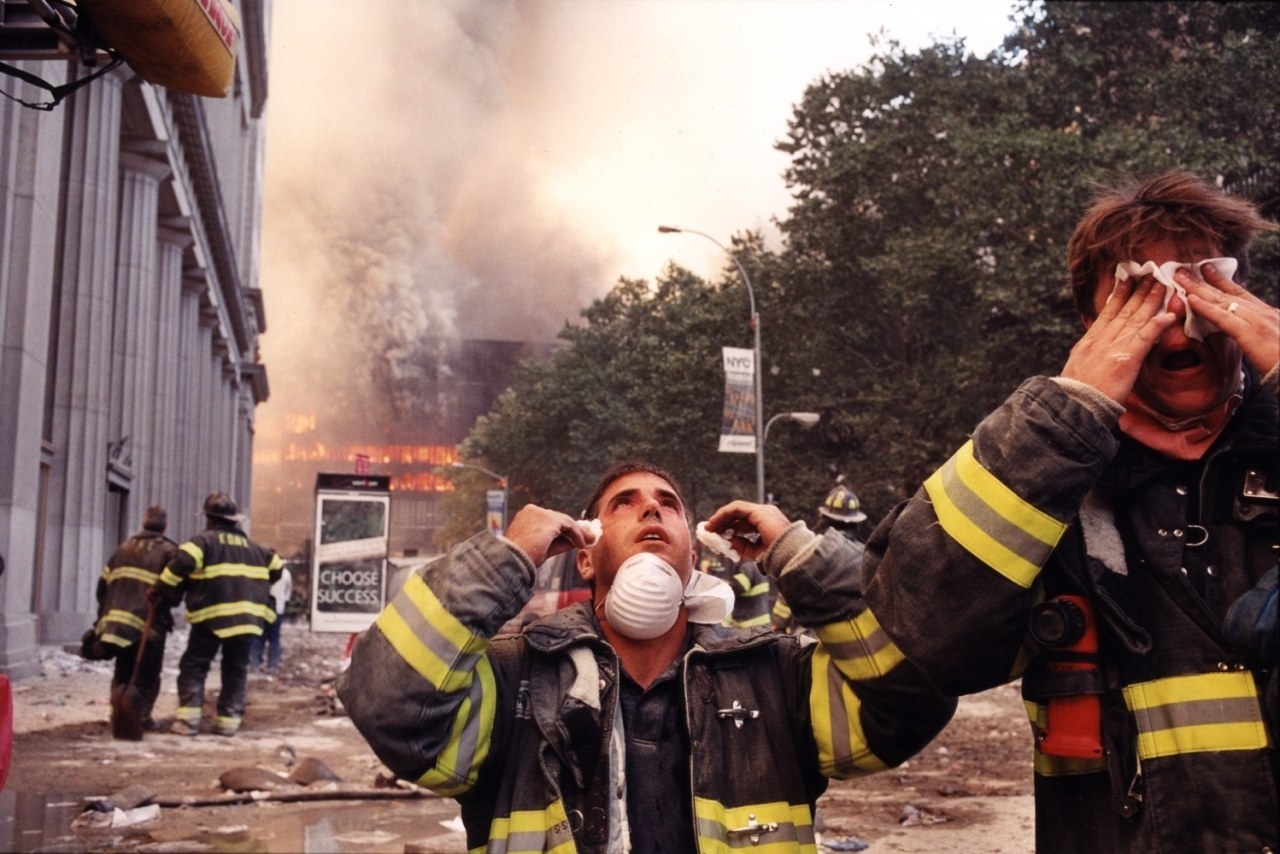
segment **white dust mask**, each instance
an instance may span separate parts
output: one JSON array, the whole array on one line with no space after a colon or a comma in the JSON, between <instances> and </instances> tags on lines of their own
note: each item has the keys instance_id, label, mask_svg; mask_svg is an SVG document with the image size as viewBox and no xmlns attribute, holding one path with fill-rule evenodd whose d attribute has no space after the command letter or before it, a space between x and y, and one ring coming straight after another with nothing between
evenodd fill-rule
<instances>
[{"instance_id":1,"label":"white dust mask","mask_svg":"<svg viewBox=\"0 0 1280 854\"><path fill-rule=\"evenodd\" d=\"M719 623L731 613L733 602L733 591L724 581L696 571L687 586L682 586L677 571L662 558L647 552L639 552L628 558L618 569L613 584L605 598L604 611L609 624L624 636L638 640L652 639L665 633L675 624L681 604L686 605L689 621L699 623Z\"/></svg>"}]
</instances>

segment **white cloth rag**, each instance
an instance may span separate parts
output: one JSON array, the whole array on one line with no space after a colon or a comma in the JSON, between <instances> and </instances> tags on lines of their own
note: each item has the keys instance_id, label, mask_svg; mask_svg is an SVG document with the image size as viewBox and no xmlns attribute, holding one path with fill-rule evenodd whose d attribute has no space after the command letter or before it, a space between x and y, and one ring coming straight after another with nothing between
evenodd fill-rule
<instances>
[{"instance_id":1,"label":"white cloth rag","mask_svg":"<svg viewBox=\"0 0 1280 854\"><path fill-rule=\"evenodd\" d=\"M1186 298L1186 290L1174 280L1174 273L1181 268L1190 268L1203 278L1200 267L1209 263L1228 279L1233 279L1238 266L1237 259L1224 257L1207 259L1193 263L1170 261L1157 265L1152 260L1141 264L1135 261L1120 262L1115 269L1115 279L1117 283L1125 281L1131 277L1138 278L1150 275L1158 282L1165 286L1166 291L1161 311L1167 311L1169 301L1175 293L1181 298L1186 306L1184 330L1187 337L1201 342L1207 334L1218 331L1216 326L1204 318L1195 316Z\"/></svg>"},{"instance_id":2,"label":"white cloth rag","mask_svg":"<svg viewBox=\"0 0 1280 854\"><path fill-rule=\"evenodd\" d=\"M732 613L735 595L731 586L725 581L695 569L683 593L683 599L690 622L702 624L719 624Z\"/></svg>"}]
</instances>

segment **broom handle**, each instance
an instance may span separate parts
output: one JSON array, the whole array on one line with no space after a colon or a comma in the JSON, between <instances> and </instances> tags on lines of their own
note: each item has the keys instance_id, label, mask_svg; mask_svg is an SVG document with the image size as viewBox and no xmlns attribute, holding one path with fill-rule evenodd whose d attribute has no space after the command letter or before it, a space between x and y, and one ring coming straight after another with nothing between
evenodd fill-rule
<instances>
[{"instance_id":1,"label":"broom handle","mask_svg":"<svg viewBox=\"0 0 1280 854\"><path fill-rule=\"evenodd\" d=\"M146 644L151 628L156 610L156 604L148 599L148 608L147 615L138 645L138 650L135 659L135 665L131 673L126 690L133 689L143 656Z\"/></svg>"}]
</instances>

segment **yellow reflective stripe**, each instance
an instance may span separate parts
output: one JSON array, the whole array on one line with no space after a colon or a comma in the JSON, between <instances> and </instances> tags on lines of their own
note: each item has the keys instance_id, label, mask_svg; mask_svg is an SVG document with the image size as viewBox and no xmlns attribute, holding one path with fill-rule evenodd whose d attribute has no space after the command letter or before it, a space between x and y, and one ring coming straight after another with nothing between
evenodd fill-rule
<instances>
[{"instance_id":1,"label":"yellow reflective stripe","mask_svg":"<svg viewBox=\"0 0 1280 854\"><path fill-rule=\"evenodd\" d=\"M973 443L969 441L925 482L925 488L943 529L960 545L992 569L1021 587L1029 588L1068 526L1029 504L982 467L973 455Z\"/></svg>"},{"instance_id":2,"label":"yellow reflective stripe","mask_svg":"<svg viewBox=\"0 0 1280 854\"><path fill-rule=\"evenodd\" d=\"M699 843L699 851L703 854L720 854L737 850L748 850L765 854L790 854L797 851L816 852L811 813L807 804L789 804L785 802L776 802L729 807L717 801L694 797L694 821Z\"/></svg>"},{"instance_id":3,"label":"yellow reflective stripe","mask_svg":"<svg viewBox=\"0 0 1280 854\"><path fill-rule=\"evenodd\" d=\"M563 803L557 799L543 810L522 810L513 812L510 816L497 818L491 823L488 846L482 850L497 854L518 854L540 852L550 852L554 854L572 854L576 849Z\"/></svg>"},{"instance_id":4,"label":"yellow reflective stripe","mask_svg":"<svg viewBox=\"0 0 1280 854\"><path fill-rule=\"evenodd\" d=\"M99 636L99 641L122 647L127 647L132 645L132 641L110 632L105 632Z\"/></svg>"},{"instance_id":5,"label":"yellow reflective stripe","mask_svg":"<svg viewBox=\"0 0 1280 854\"><path fill-rule=\"evenodd\" d=\"M477 663L467 696L459 706L446 747L438 754L434 766L418 780L418 784L447 796L456 796L467 791L476 784L479 769L488 757L497 703L497 696L492 666L487 657L482 657Z\"/></svg>"},{"instance_id":6,"label":"yellow reflective stripe","mask_svg":"<svg viewBox=\"0 0 1280 854\"><path fill-rule=\"evenodd\" d=\"M1135 717L1139 731L1138 750L1140 758L1146 759L1185 753L1265 749L1271 744L1263 718L1253 674L1247 671L1230 671L1164 678L1126 686L1123 690L1126 704Z\"/></svg>"},{"instance_id":7,"label":"yellow reflective stripe","mask_svg":"<svg viewBox=\"0 0 1280 854\"><path fill-rule=\"evenodd\" d=\"M1089 759L1045 755L1038 750L1034 750L1033 772L1041 776L1072 776L1099 772L1106 769L1105 758ZM1047 710L1045 706L1024 699L1023 703L1032 729L1033 737L1038 741L1040 734L1047 725Z\"/></svg>"},{"instance_id":8,"label":"yellow reflective stripe","mask_svg":"<svg viewBox=\"0 0 1280 854\"><path fill-rule=\"evenodd\" d=\"M132 579L142 582L148 586L153 585L160 577L158 573L137 567L123 566L112 569L104 570L103 577L110 583L123 579Z\"/></svg>"},{"instance_id":9,"label":"yellow reflective stripe","mask_svg":"<svg viewBox=\"0 0 1280 854\"><path fill-rule=\"evenodd\" d=\"M179 550L185 552L193 558L197 566L202 565L204 558L204 553L202 549L193 542L187 541L179 546Z\"/></svg>"},{"instance_id":10,"label":"yellow reflective stripe","mask_svg":"<svg viewBox=\"0 0 1280 854\"><path fill-rule=\"evenodd\" d=\"M837 666L849 679L864 680L886 675L904 659L904 655L883 630L870 609L866 609L853 620L824 625L814 630Z\"/></svg>"},{"instance_id":11,"label":"yellow reflective stripe","mask_svg":"<svg viewBox=\"0 0 1280 854\"><path fill-rule=\"evenodd\" d=\"M167 568L160 575L159 583L165 584L170 587L177 587L182 581L181 577Z\"/></svg>"},{"instance_id":12,"label":"yellow reflective stripe","mask_svg":"<svg viewBox=\"0 0 1280 854\"><path fill-rule=\"evenodd\" d=\"M749 576L744 573L738 573L733 576L735 582L742 592L738 594L739 598L748 598L765 594L769 591L769 583L767 579L758 582L753 585Z\"/></svg>"},{"instance_id":13,"label":"yellow reflective stripe","mask_svg":"<svg viewBox=\"0 0 1280 854\"><path fill-rule=\"evenodd\" d=\"M463 691L470 683L474 660L487 649L487 638L472 632L444 607L419 575L411 574L389 608L384 609L375 623L401 658L430 684L444 692ZM416 632L411 621L422 628Z\"/></svg>"},{"instance_id":14,"label":"yellow reflective stripe","mask_svg":"<svg viewBox=\"0 0 1280 854\"><path fill-rule=\"evenodd\" d=\"M113 622L122 624L140 630L145 626L145 619L139 617L132 612L127 610L117 609L111 609L107 613L99 622L99 626L105 627L107 623Z\"/></svg>"},{"instance_id":15,"label":"yellow reflective stripe","mask_svg":"<svg viewBox=\"0 0 1280 854\"><path fill-rule=\"evenodd\" d=\"M261 627L256 624L244 624L227 627L213 629L214 634L221 638L227 638L246 634L261 635L262 631Z\"/></svg>"},{"instance_id":16,"label":"yellow reflective stripe","mask_svg":"<svg viewBox=\"0 0 1280 854\"><path fill-rule=\"evenodd\" d=\"M273 613L273 607L245 600L240 600L235 602L219 603L187 612L187 620L193 624L203 622L221 617L232 617L245 615L266 619L268 612Z\"/></svg>"},{"instance_id":17,"label":"yellow reflective stripe","mask_svg":"<svg viewBox=\"0 0 1280 854\"><path fill-rule=\"evenodd\" d=\"M845 778L885 770L888 766L871 752L861 725L860 702L823 646L819 645L811 659L812 675L812 687L809 700L814 734L819 750L820 770L825 776Z\"/></svg>"},{"instance_id":18,"label":"yellow reflective stripe","mask_svg":"<svg viewBox=\"0 0 1280 854\"><path fill-rule=\"evenodd\" d=\"M191 578L195 580L203 580L220 577L246 577L251 579L265 581L269 580L269 572L266 567L240 563L223 563L206 566L192 573Z\"/></svg>"}]
</instances>

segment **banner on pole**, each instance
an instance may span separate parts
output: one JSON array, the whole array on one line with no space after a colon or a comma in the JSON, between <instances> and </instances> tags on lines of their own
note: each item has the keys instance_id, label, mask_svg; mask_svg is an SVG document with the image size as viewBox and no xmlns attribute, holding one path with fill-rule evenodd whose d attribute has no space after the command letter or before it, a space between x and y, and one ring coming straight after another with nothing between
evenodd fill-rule
<instances>
[{"instance_id":1,"label":"banner on pole","mask_svg":"<svg viewBox=\"0 0 1280 854\"><path fill-rule=\"evenodd\" d=\"M506 525L506 503L507 495L506 490L487 490L486 495L486 522L488 530L495 535L503 535Z\"/></svg>"},{"instance_id":2,"label":"banner on pole","mask_svg":"<svg viewBox=\"0 0 1280 854\"><path fill-rule=\"evenodd\" d=\"M723 347L722 352L726 380L724 409L719 448L719 452L738 453L756 453L756 402L754 386L755 359L753 349Z\"/></svg>"}]
</instances>

